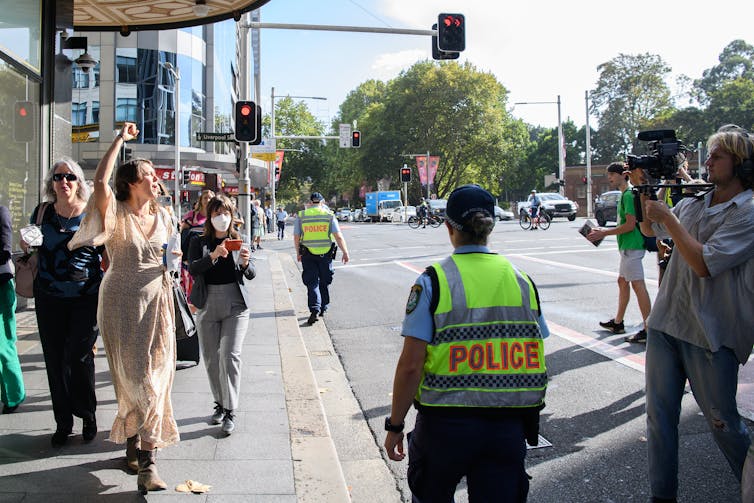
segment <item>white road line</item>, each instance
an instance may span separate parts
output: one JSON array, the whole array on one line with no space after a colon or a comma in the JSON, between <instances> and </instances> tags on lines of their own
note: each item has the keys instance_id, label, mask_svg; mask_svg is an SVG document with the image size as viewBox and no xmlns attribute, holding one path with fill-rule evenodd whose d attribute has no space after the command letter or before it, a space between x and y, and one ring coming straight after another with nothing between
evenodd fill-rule
<instances>
[{"instance_id":1,"label":"white road line","mask_svg":"<svg viewBox=\"0 0 754 503\"><path fill-rule=\"evenodd\" d=\"M645 372L645 356L644 352L637 354L624 349L629 342L616 346L599 340L592 336L587 335L552 322L548 321L548 327L551 333L555 335L603 356L616 362L643 373Z\"/></svg>"}]
</instances>

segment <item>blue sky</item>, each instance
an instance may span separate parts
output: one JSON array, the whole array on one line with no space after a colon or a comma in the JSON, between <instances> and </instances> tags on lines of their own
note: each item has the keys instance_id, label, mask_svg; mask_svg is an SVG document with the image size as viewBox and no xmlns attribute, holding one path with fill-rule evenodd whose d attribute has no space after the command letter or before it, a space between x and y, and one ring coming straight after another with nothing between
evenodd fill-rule
<instances>
[{"instance_id":1,"label":"blue sky","mask_svg":"<svg viewBox=\"0 0 754 503\"><path fill-rule=\"evenodd\" d=\"M585 123L585 91L594 88L598 77L597 66L623 53L628 54L652 53L660 55L672 68L670 86L681 73L693 79L699 78L703 70L714 66L721 51L732 39L741 38L754 45L754 3L729 0L708 1L636 0L621 2L598 0L576 0L569 2L550 0L512 2L495 0L271 0L261 10L261 22L430 29L440 12L457 12L466 15L466 50L457 61L471 61L479 70L492 72L509 91L512 114L530 123L553 127L557 124L557 105L513 105L514 102L554 101L561 95L563 120L570 118L579 126ZM431 57L429 37L419 36L326 32L262 29L261 34L261 102L265 111L269 111L271 86L277 95L328 97L327 101L305 100L316 117L329 123L348 93L369 78L388 80L418 61Z\"/></svg>"}]
</instances>

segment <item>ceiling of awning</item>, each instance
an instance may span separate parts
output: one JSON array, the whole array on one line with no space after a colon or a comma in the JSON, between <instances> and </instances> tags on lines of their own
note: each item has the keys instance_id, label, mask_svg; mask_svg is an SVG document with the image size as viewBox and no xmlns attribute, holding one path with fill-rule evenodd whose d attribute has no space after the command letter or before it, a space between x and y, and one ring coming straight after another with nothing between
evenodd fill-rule
<instances>
[{"instance_id":1,"label":"ceiling of awning","mask_svg":"<svg viewBox=\"0 0 754 503\"><path fill-rule=\"evenodd\" d=\"M199 16L193 11L197 0L74 0L73 22L75 31L120 31L126 33L133 31L171 29L189 26L212 23L230 18L240 19L241 14L260 7L271 0L207 0L203 2L209 9L207 16Z\"/></svg>"}]
</instances>

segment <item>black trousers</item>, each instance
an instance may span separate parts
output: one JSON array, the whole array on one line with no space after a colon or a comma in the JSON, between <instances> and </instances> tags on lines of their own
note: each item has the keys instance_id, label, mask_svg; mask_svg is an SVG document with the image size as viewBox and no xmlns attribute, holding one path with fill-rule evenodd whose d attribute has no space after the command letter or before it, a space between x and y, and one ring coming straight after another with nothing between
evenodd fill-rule
<instances>
[{"instance_id":1,"label":"black trousers","mask_svg":"<svg viewBox=\"0 0 754 503\"><path fill-rule=\"evenodd\" d=\"M94 360L93 348L99 333L96 320L98 300L96 295L71 298L62 298L35 292L35 304L37 321L44 357L57 430L69 432L73 429L73 415L88 420L95 418L97 401L95 393Z\"/></svg>"},{"instance_id":2,"label":"black trousers","mask_svg":"<svg viewBox=\"0 0 754 503\"><path fill-rule=\"evenodd\" d=\"M466 477L469 503L524 503L527 499L529 484L524 464L526 450L523 419L517 418L505 418L493 419L469 417L443 417L420 412L417 415L415 428L408 436L408 449L409 459L407 476L414 503L453 503L455 490L462 477Z\"/></svg>"}]
</instances>

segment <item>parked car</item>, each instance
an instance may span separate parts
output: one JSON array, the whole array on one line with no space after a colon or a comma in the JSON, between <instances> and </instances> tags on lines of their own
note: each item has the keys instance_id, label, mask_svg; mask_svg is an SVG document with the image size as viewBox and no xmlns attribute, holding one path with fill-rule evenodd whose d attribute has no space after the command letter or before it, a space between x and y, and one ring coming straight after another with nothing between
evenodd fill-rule
<instances>
[{"instance_id":1,"label":"parked car","mask_svg":"<svg viewBox=\"0 0 754 503\"><path fill-rule=\"evenodd\" d=\"M417 214L415 206L401 206L394 208L391 214L390 219L391 222L398 222L402 223L407 222L409 217L416 216Z\"/></svg>"},{"instance_id":2,"label":"parked car","mask_svg":"<svg viewBox=\"0 0 754 503\"><path fill-rule=\"evenodd\" d=\"M336 213L336 217L338 221L342 221L349 222L353 221L352 209L345 207L343 208L339 208Z\"/></svg>"},{"instance_id":3,"label":"parked car","mask_svg":"<svg viewBox=\"0 0 754 503\"><path fill-rule=\"evenodd\" d=\"M609 191L601 194L596 198L594 211L597 222L599 226L605 226L608 221L612 221L617 223L617 203L622 194L621 191Z\"/></svg>"},{"instance_id":4,"label":"parked car","mask_svg":"<svg viewBox=\"0 0 754 503\"><path fill-rule=\"evenodd\" d=\"M514 217L514 213L508 210L505 210L496 205L495 208L495 218L499 220L499 221L508 220L512 220Z\"/></svg>"},{"instance_id":5,"label":"parked car","mask_svg":"<svg viewBox=\"0 0 754 503\"><path fill-rule=\"evenodd\" d=\"M429 199L428 203L430 211L435 215L445 218L445 213L447 205L447 199Z\"/></svg>"},{"instance_id":6,"label":"parked car","mask_svg":"<svg viewBox=\"0 0 754 503\"><path fill-rule=\"evenodd\" d=\"M551 218L558 217L567 217L569 221L575 220L578 209L578 204L566 198L558 193L548 193L538 193L543 208ZM518 202L517 209L519 216L529 212L531 195L527 200Z\"/></svg>"}]
</instances>

